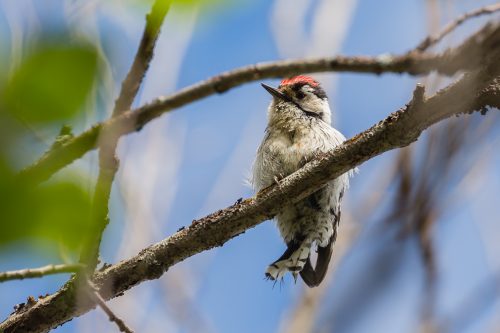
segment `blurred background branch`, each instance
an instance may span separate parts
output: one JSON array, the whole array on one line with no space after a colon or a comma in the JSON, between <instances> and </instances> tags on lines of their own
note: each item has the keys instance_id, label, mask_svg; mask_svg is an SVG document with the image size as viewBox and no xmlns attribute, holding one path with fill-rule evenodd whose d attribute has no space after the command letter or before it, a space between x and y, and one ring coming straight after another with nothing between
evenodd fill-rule
<instances>
[{"instance_id":1,"label":"blurred background branch","mask_svg":"<svg viewBox=\"0 0 500 333\"><path fill-rule=\"evenodd\" d=\"M99 172L93 198L92 220L92 226L94 227L87 242L85 243L81 253L80 261L85 264L90 272L94 270L98 262L99 248L104 230L109 222L108 212L109 206L109 202L113 181L118 168L119 162L115 155L116 146L117 146L121 131L116 128L111 131L104 131L100 132L98 140L99 144ZM127 75L122 84L121 90L117 99L111 117L115 117L130 109L145 75L154 54L155 45L165 17L170 7L170 1L160 0L156 0L146 18L146 23L141 40L132 65Z\"/></svg>"},{"instance_id":2,"label":"blurred background branch","mask_svg":"<svg viewBox=\"0 0 500 333\"><path fill-rule=\"evenodd\" d=\"M496 12L500 10L500 5L499 3L488 6L486 6L464 14L454 20L447 25L438 33L434 35L430 35L419 44L415 49L415 51L422 52L426 50L440 42L445 36L449 34L455 29L469 19L477 17L482 15L491 14Z\"/></svg>"}]
</instances>

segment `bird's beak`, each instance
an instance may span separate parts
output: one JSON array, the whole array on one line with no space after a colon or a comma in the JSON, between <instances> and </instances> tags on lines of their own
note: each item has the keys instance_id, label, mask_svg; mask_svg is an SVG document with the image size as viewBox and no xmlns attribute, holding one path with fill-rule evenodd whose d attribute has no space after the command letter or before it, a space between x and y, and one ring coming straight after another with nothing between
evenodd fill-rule
<instances>
[{"instance_id":1,"label":"bird's beak","mask_svg":"<svg viewBox=\"0 0 500 333\"><path fill-rule=\"evenodd\" d=\"M261 83L262 87L268 91L271 95L275 97L283 100L289 102L290 100L290 98L289 97L278 90L270 86L263 83Z\"/></svg>"}]
</instances>

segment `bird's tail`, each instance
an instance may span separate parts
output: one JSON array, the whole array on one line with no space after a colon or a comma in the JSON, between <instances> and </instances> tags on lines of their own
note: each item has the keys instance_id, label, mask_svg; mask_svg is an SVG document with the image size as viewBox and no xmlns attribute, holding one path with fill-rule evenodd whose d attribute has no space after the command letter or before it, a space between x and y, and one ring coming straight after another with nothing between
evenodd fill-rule
<instances>
[{"instance_id":1,"label":"bird's tail","mask_svg":"<svg viewBox=\"0 0 500 333\"><path fill-rule=\"evenodd\" d=\"M325 276L328 269L329 263L331 259L333 250L333 244L335 240L335 233L334 233L325 247L318 246L317 255L318 253L316 264L314 268L312 266L311 261L309 256L303 268L300 272L300 275L303 281L310 287L316 287L321 283Z\"/></svg>"}]
</instances>

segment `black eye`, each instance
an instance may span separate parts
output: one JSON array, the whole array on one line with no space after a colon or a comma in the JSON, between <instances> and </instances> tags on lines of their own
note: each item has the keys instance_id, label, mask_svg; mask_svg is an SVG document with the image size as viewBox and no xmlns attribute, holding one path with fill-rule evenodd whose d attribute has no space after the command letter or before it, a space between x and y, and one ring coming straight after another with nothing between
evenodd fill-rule
<instances>
[{"instance_id":1,"label":"black eye","mask_svg":"<svg viewBox=\"0 0 500 333\"><path fill-rule=\"evenodd\" d=\"M296 93L296 97L299 99L303 99L305 96L305 94L303 92L299 91Z\"/></svg>"}]
</instances>

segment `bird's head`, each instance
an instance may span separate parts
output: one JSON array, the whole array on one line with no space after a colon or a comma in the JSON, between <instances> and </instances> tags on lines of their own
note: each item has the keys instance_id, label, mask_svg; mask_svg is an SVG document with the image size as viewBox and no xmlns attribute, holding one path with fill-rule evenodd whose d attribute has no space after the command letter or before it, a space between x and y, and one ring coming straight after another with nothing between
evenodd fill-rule
<instances>
[{"instance_id":1,"label":"bird's head","mask_svg":"<svg viewBox=\"0 0 500 333\"><path fill-rule=\"evenodd\" d=\"M262 85L274 98L271 104L271 112L275 109L276 115L270 114L271 117L275 116L280 117L279 113L285 110L294 110L296 115L300 117L320 119L330 124L331 112L328 104L328 100L325 92L317 81L308 76L301 75L282 80L278 88L274 88L262 83Z\"/></svg>"}]
</instances>

